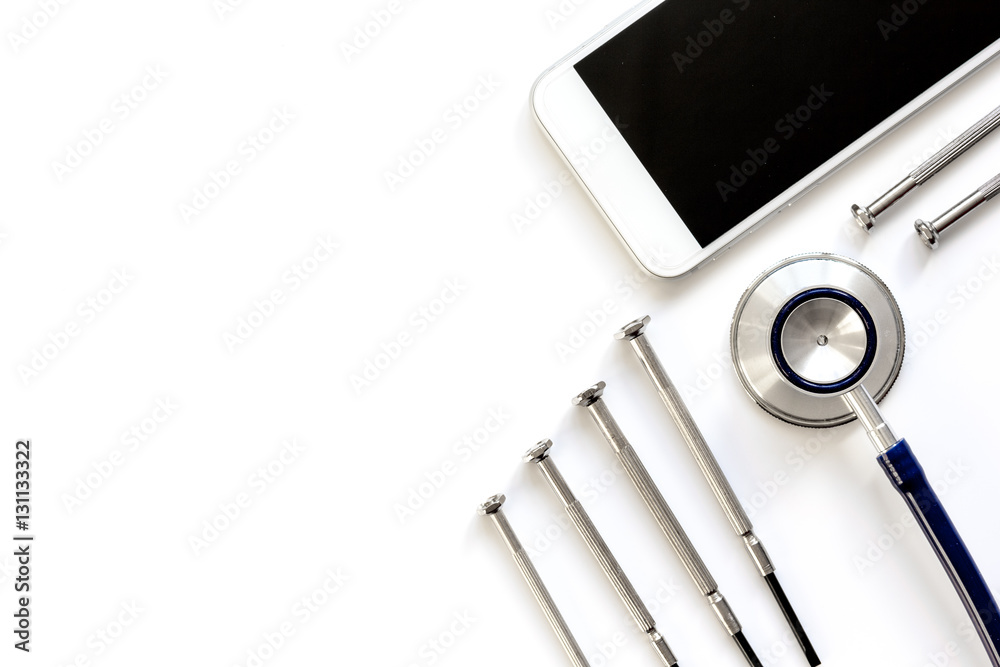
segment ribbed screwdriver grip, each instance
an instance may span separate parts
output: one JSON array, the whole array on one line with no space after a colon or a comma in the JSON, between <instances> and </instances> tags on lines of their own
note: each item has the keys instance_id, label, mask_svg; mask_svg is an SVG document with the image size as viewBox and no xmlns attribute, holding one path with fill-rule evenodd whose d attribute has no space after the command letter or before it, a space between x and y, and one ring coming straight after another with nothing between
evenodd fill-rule
<instances>
[{"instance_id":1,"label":"ribbed screwdriver grip","mask_svg":"<svg viewBox=\"0 0 1000 667\"><path fill-rule=\"evenodd\" d=\"M629 445L621 449L618 453L619 458L628 475L662 531L703 596L717 590L717 584L668 505L633 448Z\"/></svg>"},{"instance_id":2,"label":"ribbed screwdriver grip","mask_svg":"<svg viewBox=\"0 0 1000 667\"><path fill-rule=\"evenodd\" d=\"M921 185L962 154L973 145L1000 125L1000 107L998 107L916 168L910 175L917 185Z\"/></svg>"},{"instance_id":3,"label":"ribbed screwdriver grip","mask_svg":"<svg viewBox=\"0 0 1000 667\"><path fill-rule=\"evenodd\" d=\"M635 621L644 632L655 626L655 621L608 547L606 543L579 502L576 500L565 508L574 524L629 611Z\"/></svg>"},{"instance_id":4,"label":"ribbed screwdriver grip","mask_svg":"<svg viewBox=\"0 0 1000 667\"><path fill-rule=\"evenodd\" d=\"M547 618L565 652L575 667L589 667L589 664L582 650L569 630L566 622L559 611L529 558L522 548L512 554L523 576Z\"/></svg>"},{"instance_id":5,"label":"ribbed screwdriver grip","mask_svg":"<svg viewBox=\"0 0 1000 667\"><path fill-rule=\"evenodd\" d=\"M1000 192L1000 174L999 174L979 188L979 192L985 201L988 201Z\"/></svg>"},{"instance_id":6,"label":"ribbed screwdriver grip","mask_svg":"<svg viewBox=\"0 0 1000 667\"><path fill-rule=\"evenodd\" d=\"M736 534L741 536L753 530L752 524L695 421L685 404L680 394L663 368L645 335L641 335L630 340L633 349L657 390L667 410L726 515Z\"/></svg>"},{"instance_id":7,"label":"ribbed screwdriver grip","mask_svg":"<svg viewBox=\"0 0 1000 667\"><path fill-rule=\"evenodd\" d=\"M574 667L590 667L584 653L572 634L565 620L505 515L502 511L498 510L488 515L501 536L527 584L543 611L550 625L556 634L559 641Z\"/></svg>"}]
</instances>

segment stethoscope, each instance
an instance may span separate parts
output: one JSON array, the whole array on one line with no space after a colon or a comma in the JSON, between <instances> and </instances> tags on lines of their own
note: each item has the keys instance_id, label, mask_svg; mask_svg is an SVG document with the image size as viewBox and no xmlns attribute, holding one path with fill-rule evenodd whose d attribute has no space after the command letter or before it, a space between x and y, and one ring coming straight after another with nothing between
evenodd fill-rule
<instances>
[{"instance_id":1,"label":"stethoscope","mask_svg":"<svg viewBox=\"0 0 1000 667\"><path fill-rule=\"evenodd\" d=\"M760 406L779 419L807 427L830 427L858 418L878 451L878 462L912 511L957 591L995 667L1000 667L1000 611L987 585L905 439L897 438L875 405L889 391L901 367L904 348L903 322L897 303L884 283L872 272L855 261L832 254L818 253L792 257L768 269L749 286L735 310L731 334L731 348L736 371L745 389Z\"/></svg>"}]
</instances>

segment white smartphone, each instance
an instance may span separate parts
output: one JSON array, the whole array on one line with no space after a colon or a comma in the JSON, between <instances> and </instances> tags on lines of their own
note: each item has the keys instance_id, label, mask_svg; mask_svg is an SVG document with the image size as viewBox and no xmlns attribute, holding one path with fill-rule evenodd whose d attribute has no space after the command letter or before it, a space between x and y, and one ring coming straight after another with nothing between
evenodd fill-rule
<instances>
[{"instance_id":1,"label":"white smartphone","mask_svg":"<svg viewBox=\"0 0 1000 667\"><path fill-rule=\"evenodd\" d=\"M1000 0L838 0L820 3L797 0L645 0L545 72L531 90L532 113L637 261L653 275L670 278L685 275L714 257L796 199L860 151L1000 53Z\"/></svg>"}]
</instances>

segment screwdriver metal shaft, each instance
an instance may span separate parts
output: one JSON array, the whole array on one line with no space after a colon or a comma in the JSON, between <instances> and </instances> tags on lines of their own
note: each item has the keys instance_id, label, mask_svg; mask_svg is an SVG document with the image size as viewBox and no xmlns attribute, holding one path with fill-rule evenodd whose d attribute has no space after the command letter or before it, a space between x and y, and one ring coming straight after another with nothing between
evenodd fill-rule
<instances>
[{"instance_id":1,"label":"screwdriver metal shaft","mask_svg":"<svg viewBox=\"0 0 1000 667\"><path fill-rule=\"evenodd\" d=\"M871 230L878 216L911 191L929 180L984 137L1000 126L1000 107L997 107L983 118L916 168L904 179L867 207L856 205L852 206L852 214L859 225L867 231Z\"/></svg>"},{"instance_id":2,"label":"screwdriver metal shaft","mask_svg":"<svg viewBox=\"0 0 1000 667\"><path fill-rule=\"evenodd\" d=\"M501 508L506 499L504 495L500 494L490 497L477 508L479 514L490 518L500 534L529 587L537 600L570 660L575 667L589 667L589 663L544 584L503 512Z\"/></svg>"},{"instance_id":3,"label":"screwdriver metal shaft","mask_svg":"<svg viewBox=\"0 0 1000 667\"><path fill-rule=\"evenodd\" d=\"M605 386L605 382L600 382L573 398L573 404L586 408L600 429L676 554L699 590L700 594L704 596L729 635L734 638L750 664L755 666L761 664L749 644L743 637L741 625L724 597L719 591L716 582L657 487L640 459L614 419L602 397Z\"/></svg>"},{"instance_id":4,"label":"screwdriver metal shaft","mask_svg":"<svg viewBox=\"0 0 1000 667\"><path fill-rule=\"evenodd\" d=\"M584 540L636 623L646 635L661 662L668 667L676 666L677 661L661 634L657 631L655 621L581 504L572 491L548 454L553 441L544 439L522 457L526 463L534 463L563 504L572 522Z\"/></svg>"},{"instance_id":5,"label":"screwdriver metal shaft","mask_svg":"<svg viewBox=\"0 0 1000 667\"><path fill-rule=\"evenodd\" d=\"M685 442L737 535L742 538L745 548L760 574L765 580L812 667L822 664L777 579L774 566L763 545L754 533L752 524L693 418L644 334L651 317L647 316L627 324L614 335L616 339L628 341L656 389Z\"/></svg>"},{"instance_id":6,"label":"screwdriver metal shaft","mask_svg":"<svg viewBox=\"0 0 1000 667\"><path fill-rule=\"evenodd\" d=\"M933 249L938 246L940 233L971 212L997 195L1000 190L1000 173L932 222L927 222L918 219L914 226L921 239L927 247Z\"/></svg>"}]
</instances>

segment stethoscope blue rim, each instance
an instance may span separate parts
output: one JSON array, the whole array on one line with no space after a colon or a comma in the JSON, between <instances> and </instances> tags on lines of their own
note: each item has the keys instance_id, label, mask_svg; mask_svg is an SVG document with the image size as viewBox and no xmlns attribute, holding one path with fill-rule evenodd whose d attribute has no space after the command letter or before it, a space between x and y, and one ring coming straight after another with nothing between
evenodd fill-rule
<instances>
[{"instance_id":1,"label":"stethoscope blue rim","mask_svg":"<svg viewBox=\"0 0 1000 667\"><path fill-rule=\"evenodd\" d=\"M793 385L807 392L818 394L834 394L852 389L865 375L874 363L877 345L877 335L875 323L867 308L856 298L846 292L833 288L823 287L811 289L798 293L786 302L779 311L772 325L770 337L771 351L776 366L783 376ZM781 343L781 335L790 316L800 305L819 298L825 298L840 301L855 311L862 320L866 336L865 352L861 361L855 370L843 379L830 383L817 383L804 378L793 370L786 358Z\"/></svg>"}]
</instances>

